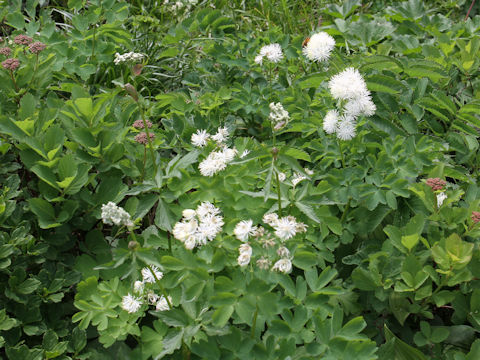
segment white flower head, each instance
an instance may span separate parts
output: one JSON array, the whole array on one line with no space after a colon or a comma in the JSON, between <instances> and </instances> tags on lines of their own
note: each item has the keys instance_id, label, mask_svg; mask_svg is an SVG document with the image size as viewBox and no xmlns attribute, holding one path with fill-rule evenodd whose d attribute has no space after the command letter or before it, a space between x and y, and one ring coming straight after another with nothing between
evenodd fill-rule
<instances>
[{"instance_id":1,"label":"white flower head","mask_svg":"<svg viewBox=\"0 0 480 360\"><path fill-rule=\"evenodd\" d=\"M282 258L276 262L272 268L273 271L277 271L285 273L289 273L292 269L292 264L290 259L286 258Z\"/></svg>"},{"instance_id":2,"label":"white flower head","mask_svg":"<svg viewBox=\"0 0 480 360\"><path fill-rule=\"evenodd\" d=\"M269 259L262 256L261 258L256 261L257 266L261 269L265 270L269 269L270 265L271 265L271 261Z\"/></svg>"},{"instance_id":3,"label":"white flower head","mask_svg":"<svg viewBox=\"0 0 480 360\"><path fill-rule=\"evenodd\" d=\"M251 257L248 253L242 253L238 256L237 261L238 265L242 267L247 265L250 263Z\"/></svg>"},{"instance_id":4,"label":"white flower head","mask_svg":"<svg viewBox=\"0 0 480 360\"><path fill-rule=\"evenodd\" d=\"M359 71L351 67L346 69L338 74L334 75L330 80L328 84L331 94L333 98L338 99L349 100L358 98L370 93L367 88L366 83Z\"/></svg>"},{"instance_id":5,"label":"white flower head","mask_svg":"<svg viewBox=\"0 0 480 360\"><path fill-rule=\"evenodd\" d=\"M365 94L354 99L350 100L345 104L344 108L344 112L346 116L356 117L362 115L366 116L370 116L375 115L376 107L372 100L370 95L366 92Z\"/></svg>"},{"instance_id":6,"label":"white flower head","mask_svg":"<svg viewBox=\"0 0 480 360\"><path fill-rule=\"evenodd\" d=\"M118 53L115 54L114 64L117 65L121 63L130 62L140 62L145 56L144 54L132 52L129 52L122 55Z\"/></svg>"},{"instance_id":7,"label":"white flower head","mask_svg":"<svg viewBox=\"0 0 480 360\"><path fill-rule=\"evenodd\" d=\"M294 187L300 182L308 178L299 173L295 172L293 176L291 181Z\"/></svg>"},{"instance_id":8,"label":"white flower head","mask_svg":"<svg viewBox=\"0 0 480 360\"><path fill-rule=\"evenodd\" d=\"M151 270L148 267L143 268L141 271L142 276L145 283L155 283L157 279L160 280L163 276L163 272L159 271L159 269L155 266L151 266ZM150 271L153 270L153 274L152 271Z\"/></svg>"},{"instance_id":9,"label":"white flower head","mask_svg":"<svg viewBox=\"0 0 480 360\"><path fill-rule=\"evenodd\" d=\"M263 55L260 55L260 54L256 56L254 61L255 61L256 64L261 65L262 65L263 59Z\"/></svg>"},{"instance_id":10,"label":"white flower head","mask_svg":"<svg viewBox=\"0 0 480 360\"><path fill-rule=\"evenodd\" d=\"M443 206L442 205L445 199L447 199L447 194L446 196L445 192L441 192L439 193L438 193L436 197L437 199L437 207Z\"/></svg>"},{"instance_id":11,"label":"white flower head","mask_svg":"<svg viewBox=\"0 0 480 360\"><path fill-rule=\"evenodd\" d=\"M221 144L228 140L229 133L227 128L225 127L219 127L216 134L212 136L211 135L212 140L216 141L216 142Z\"/></svg>"},{"instance_id":12,"label":"white flower head","mask_svg":"<svg viewBox=\"0 0 480 360\"><path fill-rule=\"evenodd\" d=\"M303 49L303 53L309 60L316 61L327 61L330 56L331 52L335 46L335 42L334 38L325 32L320 32L312 35L306 45Z\"/></svg>"},{"instance_id":13,"label":"white flower head","mask_svg":"<svg viewBox=\"0 0 480 360\"><path fill-rule=\"evenodd\" d=\"M116 224L114 225L134 226L130 216L123 208L119 207L113 202L109 202L102 205L102 211L101 215L102 219L105 224L111 225Z\"/></svg>"},{"instance_id":14,"label":"white flower head","mask_svg":"<svg viewBox=\"0 0 480 360\"><path fill-rule=\"evenodd\" d=\"M277 43L273 43L275 44L266 45L261 48L259 55L254 59L257 64L261 64L260 60L260 56L261 56L263 61L263 57L265 57L270 61L274 63L277 63L282 60L283 56L282 50L280 45Z\"/></svg>"},{"instance_id":15,"label":"white flower head","mask_svg":"<svg viewBox=\"0 0 480 360\"><path fill-rule=\"evenodd\" d=\"M244 242L248 240L249 236L254 236L256 232L256 226L253 226L253 221L251 220L242 220L235 226L234 233L237 239Z\"/></svg>"},{"instance_id":16,"label":"white flower head","mask_svg":"<svg viewBox=\"0 0 480 360\"><path fill-rule=\"evenodd\" d=\"M197 132L193 134L192 133L191 140L192 144L197 147L203 147L207 145L207 142L210 137L210 134L207 133L206 130L197 130Z\"/></svg>"},{"instance_id":17,"label":"white flower head","mask_svg":"<svg viewBox=\"0 0 480 360\"><path fill-rule=\"evenodd\" d=\"M269 104L270 110L269 118L272 123L274 126L274 130L278 130L284 127L288 122L290 118L288 113L280 102L276 103L273 102Z\"/></svg>"},{"instance_id":18,"label":"white flower head","mask_svg":"<svg viewBox=\"0 0 480 360\"><path fill-rule=\"evenodd\" d=\"M277 249L277 253L280 257L285 258L289 258L290 256L290 252L287 247L282 246L281 247Z\"/></svg>"},{"instance_id":19,"label":"white flower head","mask_svg":"<svg viewBox=\"0 0 480 360\"><path fill-rule=\"evenodd\" d=\"M284 241L289 239L296 235L297 229L297 223L294 217L292 216L286 216L288 217L283 217L277 220L277 222L271 226L275 228L275 235L280 239Z\"/></svg>"},{"instance_id":20,"label":"white flower head","mask_svg":"<svg viewBox=\"0 0 480 360\"><path fill-rule=\"evenodd\" d=\"M343 140L350 140L354 138L356 134L356 122L354 118L352 117L346 116L342 116L340 120L337 125L337 127L336 134L338 139Z\"/></svg>"},{"instance_id":21,"label":"white flower head","mask_svg":"<svg viewBox=\"0 0 480 360\"><path fill-rule=\"evenodd\" d=\"M284 182L286 179L286 174L282 172L279 172L278 175L279 181Z\"/></svg>"},{"instance_id":22,"label":"white flower head","mask_svg":"<svg viewBox=\"0 0 480 360\"><path fill-rule=\"evenodd\" d=\"M196 215L196 211L192 209L185 209L182 211L182 215L186 220L190 220L193 219Z\"/></svg>"},{"instance_id":23,"label":"white flower head","mask_svg":"<svg viewBox=\"0 0 480 360\"><path fill-rule=\"evenodd\" d=\"M336 109L332 110L329 110L325 116L323 123L323 127L324 131L328 134L332 134L336 132L338 120L340 115Z\"/></svg>"},{"instance_id":24,"label":"white flower head","mask_svg":"<svg viewBox=\"0 0 480 360\"><path fill-rule=\"evenodd\" d=\"M156 303L156 310L159 311L166 311L170 310L167 300L162 294L161 296ZM168 298L168 299L170 303L172 303L172 299L169 295Z\"/></svg>"},{"instance_id":25,"label":"white flower head","mask_svg":"<svg viewBox=\"0 0 480 360\"><path fill-rule=\"evenodd\" d=\"M125 296L122 297L122 308L129 313L132 313L137 312L140 308L142 304L141 299L132 295L130 293Z\"/></svg>"},{"instance_id":26,"label":"white flower head","mask_svg":"<svg viewBox=\"0 0 480 360\"><path fill-rule=\"evenodd\" d=\"M279 219L278 215L275 213L265 213L263 217L263 222L273 227L278 221Z\"/></svg>"},{"instance_id":27,"label":"white flower head","mask_svg":"<svg viewBox=\"0 0 480 360\"><path fill-rule=\"evenodd\" d=\"M137 279L134 284L134 292L138 294L142 294L144 290L144 282L142 281L138 281Z\"/></svg>"},{"instance_id":28,"label":"white flower head","mask_svg":"<svg viewBox=\"0 0 480 360\"><path fill-rule=\"evenodd\" d=\"M314 175L314 171L312 171L312 170L308 168L304 168L305 173L309 175L310 176Z\"/></svg>"},{"instance_id":29,"label":"white flower head","mask_svg":"<svg viewBox=\"0 0 480 360\"><path fill-rule=\"evenodd\" d=\"M182 212L184 218L180 221L176 223L172 231L174 237L184 243L184 246L189 250L191 250L197 246L205 245L208 241L212 241L222 229L223 224L224 226L223 217L219 215L221 211L212 204L208 202L203 202L199 205L198 205L196 210L191 209L187 209Z\"/></svg>"},{"instance_id":30,"label":"white flower head","mask_svg":"<svg viewBox=\"0 0 480 360\"><path fill-rule=\"evenodd\" d=\"M158 301L160 297L152 291L149 291L147 294L147 299L148 301L151 305L155 305L157 301Z\"/></svg>"},{"instance_id":31,"label":"white flower head","mask_svg":"<svg viewBox=\"0 0 480 360\"><path fill-rule=\"evenodd\" d=\"M252 254L252 248L248 243L244 243L240 245L239 249L239 253L242 254L248 254L248 256L251 256Z\"/></svg>"}]
</instances>

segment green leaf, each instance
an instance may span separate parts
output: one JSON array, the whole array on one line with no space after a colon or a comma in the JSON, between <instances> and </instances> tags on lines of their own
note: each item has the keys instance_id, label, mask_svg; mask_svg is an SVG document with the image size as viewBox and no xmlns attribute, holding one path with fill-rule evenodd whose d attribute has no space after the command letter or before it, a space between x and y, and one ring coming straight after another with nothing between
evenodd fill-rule
<instances>
[{"instance_id":1,"label":"green leaf","mask_svg":"<svg viewBox=\"0 0 480 360\"><path fill-rule=\"evenodd\" d=\"M234 306L232 305L224 305L215 310L215 311L212 316L212 321L214 325L218 327L222 327L226 325L232 314L234 310Z\"/></svg>"},{"instance_id":2,"label":"green leaf","mask_svg":"<svg viewBox=\"0 0 480 360\"><path fill-rule=\"evenodd\" d=\"M161 229L167 231L171 231L172 229L172 224L174 224L176 220L173 213L172 212L165 202L160 198L159 198L154 221L156 226L157 226Z\"/></svg>"},{"instance_id":3,"label":"green leaf","mask_svg":"<svg viewBox=\"0 0 480 360\"><path fill-rule=\"evenodd\" d=\"M417 349L407 344L394 335L388 328L387 325L384 325L385 337L387 341L393 339L394 341L395 360L427 360L427 357L421 352Z\"/></svg>"}]
</instances>

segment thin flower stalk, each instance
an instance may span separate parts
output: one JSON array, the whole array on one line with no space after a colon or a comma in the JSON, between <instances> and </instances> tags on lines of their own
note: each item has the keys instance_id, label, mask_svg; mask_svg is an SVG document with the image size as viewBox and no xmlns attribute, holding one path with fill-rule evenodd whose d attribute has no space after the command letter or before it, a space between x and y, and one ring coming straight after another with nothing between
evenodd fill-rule
<instances>
[{"instance_id":1,"label":"thin flower stalk","mask_svg":"<svg viewBox=\"0 0 480 360\"><path fill-rule=\"evenodd\" d=\"M150 135L148 126L146 121L144 112L143 108L140 103L137 103L139 107L142 119L143 125L144 123L144 129L147 135L148 146L149 146L151 156L154 168L154 179L157 174L158 170L153 150L153 146Z\"/></svg>"}]
</instances>

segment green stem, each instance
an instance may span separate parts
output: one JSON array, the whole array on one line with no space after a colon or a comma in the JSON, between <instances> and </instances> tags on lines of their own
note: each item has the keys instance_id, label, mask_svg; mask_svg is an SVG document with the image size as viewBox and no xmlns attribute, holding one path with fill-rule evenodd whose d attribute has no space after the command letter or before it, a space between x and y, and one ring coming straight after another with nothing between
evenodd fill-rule
<instances>
[{"instance_id":1,"label":"green stem","mask_svg":"<svg viewBox=\"0 0 480 360\"><path fill-rule=\"evenodd\" d=\"M278 211L280 217L282 217L282 213L281 198L280 183L279 176L277 171L275 171L276 183L277 190L278 208L279 208Z\"/></svg>"},{"instance_id":2,"label":"green stem","mask_svg":"<svg viewBox=\"0 0 480 360\"><path fill-rule=\"evenodd\" d=\"M142 183L144 178L146 163L146 146L144 146L144 151L143 166L142 171L141 178L140 182Z\"/></svg>"},{"instance_id":3,"label":"green stem","mask_svg":"<svg viewBox=\"0 0 480 360\"><path fill-rule=\"evenodd\" d=\"M16 83L15 79L13 75L13 72L14 71L10 70L10 74L12 81L14 85L14 87L17 93L19 92L19 89Z\"/></svg>"},{"instance_id":4,"label":"green stem","mask_svg":"<svg viewBox=\"0 0 480 360\"><path fill-rule=\"evenodd\" d=\"M167 232L168 246L170 254L171 253L172 253L171 235L170 232Z\"/></svg>"},{"instance_id":5,"label":"green stem","mask_svg":"<svg viewBox=\"0 0 480 360\"><path fill-rule=\"evenodd\" d=\"M150 135L146 121L144 111L142 106L139 102L138 104L142 119L147 137L147 139L153 164L154 166L154 179L157 174L158 170L154 154L153 150L153 146L150 137Z\"/></svg>"},{"instance_id":6,"label":"green stem","mask_svg":"<svg viewBox=\"0 0 480 360\"><path fill-rule=\"evenodd\" d=\"M337 137L337 142L339 147L339 151L341 158L342 167L344 168L346 167L345 162L345 160L344 155L342 149L341 142Z\"/></svg>"},{"instance_id":7,"label":"green stem","mask_svg":"<svg viewBox=\"0 0 480 360\"><path fill-rule=\"evenodd\" d=\"M346 220L346 216L350 207L351 198L349 198L343 212L342 216L340 220L340 221L343 225L345 218Z\"/></svg>"},{"instance_id":8,"label":"green stem","mask_svg":"<svg viewBox=\"0 0 480 360\"><path fill-rule=\"evenodd\" d=\"M96 25L94 25L93 33L92 46L92 53L91 58L94 58L96 38Z\"/></svg>"}]
</instances>

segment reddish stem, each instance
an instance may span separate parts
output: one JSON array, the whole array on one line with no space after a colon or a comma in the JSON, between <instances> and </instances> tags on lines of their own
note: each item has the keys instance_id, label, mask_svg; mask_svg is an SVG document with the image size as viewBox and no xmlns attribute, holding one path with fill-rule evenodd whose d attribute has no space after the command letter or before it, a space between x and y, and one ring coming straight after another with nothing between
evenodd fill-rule
<instances>
[{"instance_id":1,"label":"reddish stem","mask_svg":"<svg viewBox=\"0 0 480 360\"><path fill-rule=\"evenodd\" d=\"M472 2L467 13L465 18L464 21L468 21L467 20L469 17L469 15L474 5L476 0L472 0Z\"/></svg>"}]
</instances>

